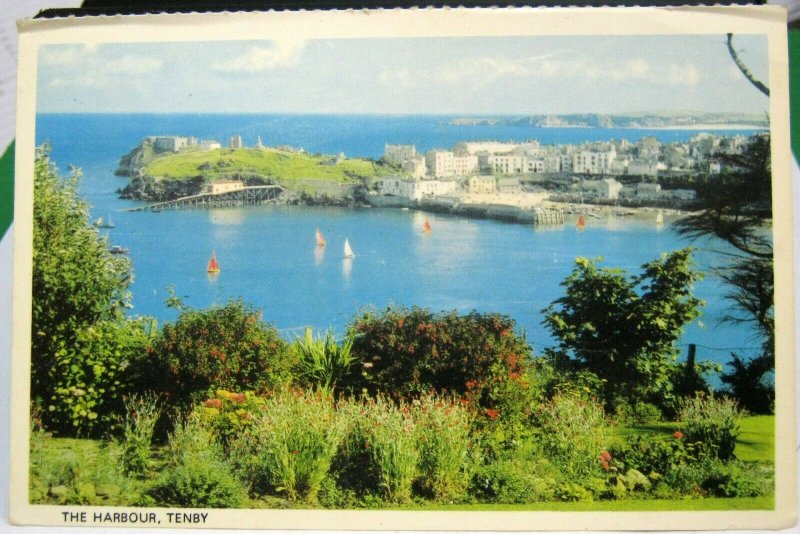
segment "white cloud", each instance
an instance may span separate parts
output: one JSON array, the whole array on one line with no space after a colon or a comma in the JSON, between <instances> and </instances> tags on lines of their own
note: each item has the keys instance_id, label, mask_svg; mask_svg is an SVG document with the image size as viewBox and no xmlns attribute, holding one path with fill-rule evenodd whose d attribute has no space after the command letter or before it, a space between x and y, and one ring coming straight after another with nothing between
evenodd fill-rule
<instances>
[{"instance_id":1,"label":"white cloud","mask_svg":"<svg viewBox=\"0 0 800 534\"><path fill-rule=\"evenodd\" d=\"M158 70L165 64L163 60L140 56L131 55L128 55L106 62L107 72L123 74L139 75Z\"/></svg>"},{"instance_id":2,"label":"white cloud","mask_svg":"<svg viewBox=\"0 0 800 534\"><path fill-rule=\"evenodd\" d=\"M412 84L412 79L413 77L409 69L401 69L397 70L388 68L383 68L379 74L378 81L380 84L390 88L409 88Z\"/></svg>"},{"instance_id":3,"label":"white cloud","mask_svg":"<svg viewBox=\"0 0 800 534\"><path fill-rule=\"evenodd\" d=\"M257 72L292 65L299 59L305 46L305 42L301 40L281 40L273 42L272 46L267 48L254 46L242 55L229 60L216 62L211 65L212 70L223 72Z\"/></svg>"},{"instance_id":4,"label":"white cloud","mask_svg":"<svg viewBox=\"0 0 800 534\"><path fill-rule=\"evenodd\" d=\"M667 81L673 85L678 85L693 86L698 84L700 80L700 73L698 68L694 64L688 63L682 64L669 64L667 67Z\"/></svg>"},{"instance_id":5,"label":"white cloud","mask_svg":"<svg viewBox=\"0 0 800 534\"><path fill-rule=\"evenodd\" d=\"M474 86L486 85L500 78L525 76L530 73L528 67L521 61L483 57L484 58L466 59L444 67L438 77L441 82L448 83L469 83Z\"/></svg>"}]
</instances>

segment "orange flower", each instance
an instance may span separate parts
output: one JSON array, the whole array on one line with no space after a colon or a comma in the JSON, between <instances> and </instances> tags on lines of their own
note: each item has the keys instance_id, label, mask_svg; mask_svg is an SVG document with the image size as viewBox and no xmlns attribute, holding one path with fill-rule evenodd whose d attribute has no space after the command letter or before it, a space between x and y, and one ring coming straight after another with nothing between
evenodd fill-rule
<instances>
[{"instance_id":1,"label":"orange flower","mask_svg":"<svg viewBox=\"0 0 800 534\"><path fill-rule=\"evenodd\" d=\"M680 431L676 431L673 435L674 438L679 440L683 438L684 436Z\"/></svg>"},{"instance_id":2,"label":"orange flower","mask_svg":"<svg viewBox=\"0 0 800 534\"><path fill-rule=\"evenodd\" d=\"M498 418L500 414L500 411L496 409L492 409L488 408L484 410L486 414L490 419L494 420Z\"/></svg>"},{"instance_id":3,"label":"orange flower","mask_svg":"<svg viewBox=\"0 0 800 534\"><path fill-rule=\"evenodd\" d=\"M222 406L222 401L219 399L215 398L213 399L209 399L204 402L204 406L207 407L220 409Z\"/></svg>"}]
</instances>

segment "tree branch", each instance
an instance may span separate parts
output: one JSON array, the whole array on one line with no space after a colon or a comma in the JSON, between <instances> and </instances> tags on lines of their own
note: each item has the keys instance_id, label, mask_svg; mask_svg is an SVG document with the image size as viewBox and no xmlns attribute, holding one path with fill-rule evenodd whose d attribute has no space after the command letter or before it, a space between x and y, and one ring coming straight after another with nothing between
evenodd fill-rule
<instances>
[{"instance_id":1,"label":"tree branch","mask_svg":"<svg viewBox=\"0 0 800 534\"><path fill-rule=\"evenodd\" d=\"M739 58L732 45L732 33L727 33L727 48L733 60L739 69L746 78L749 81L760 91L767 96L770 96L770 91L768 87L754 77L747 67Z\"/></svg>"}]
</instances>

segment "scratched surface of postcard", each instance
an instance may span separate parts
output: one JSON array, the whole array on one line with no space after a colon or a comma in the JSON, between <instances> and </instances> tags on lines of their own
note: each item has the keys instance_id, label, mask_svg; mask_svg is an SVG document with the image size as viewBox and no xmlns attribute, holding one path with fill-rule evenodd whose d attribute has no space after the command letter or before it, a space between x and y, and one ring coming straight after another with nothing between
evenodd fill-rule
<instances>
[{"instance_id":1,"label":"scratched surface of postcard","mask_svg":"<svg viewBox=\"0 0 800 534\"><path fill-rule=\"evenodd\" d=\"M674 9L464 9L81 18L22 22L16 176L11 517L15 523L75 526L155 526L383 529L693 529L776 528L793 525L796 509L793 299L785 11L774 7Z\"/></svg>"}]
</instances>

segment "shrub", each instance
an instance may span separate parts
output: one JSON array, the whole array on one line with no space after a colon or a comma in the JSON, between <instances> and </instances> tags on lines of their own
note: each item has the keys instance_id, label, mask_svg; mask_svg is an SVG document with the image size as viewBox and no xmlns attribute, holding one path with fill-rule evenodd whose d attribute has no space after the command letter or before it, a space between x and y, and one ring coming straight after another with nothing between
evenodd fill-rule
<instances>
[{"instance_id":1,"label":"shrub","mask_svg":"<svg viewBox=\"0 0 800 534\"><path fill-rule=\"evenodd\" d=\"M420 476L419 485L423 493L439 500L452 499L462 496L469 481L470 453L472 446L470 435L471 415L464 406L426 394L413 404L413 414L417 426L418 446L420 454Z\"/></svg>"},{"instance_id":2,"label":"shrub","mask_svg":"<svg viewBox=\"0 0 800 534\"><path fill-rule=\"evenodd\" d=\"M242 433L231 445L231 453L236 463L244 468L246 478L257 488L265 486L283 493L291 500L302 500L315 504L323 481L328 474L342 434L341 428L331 397L322 394L285 392L279 395L267 398L260 410L255 414L252 427Z\"/></svg>"},{"instance_id":3,"label":"shrub","mask_svg":"<svg viewBox=\"0 0 800 534\"><path fill-rule=\"evenodd\" d=\"M606 464L610 462L611 466L621 472L634 469L654 479L667 474L679 466L703 459L703 451L698 449L694 443L687 443L681 434L677 433L672 438L666 439L651 435L644 436L640 435L631 437L623 444L612 447L609 453L610 457L606 463L601 462L602 466L608 471Z\"/></svg>"},{"instance_id":4,"label":"shrub","mask_svg":"<svg viewBox=\"0 0 800 534\"><path fill-rule=\"evenodd\" d=\"M110 429L121 411L120 388L124 383L119 374L128 356L137 350L120 341L129 325L118 322L129 300L128 286L132 279L128 259L110 254L108 240L89 224L89 205L79 197L80 170L72 169L72 177L61 179L49 157L49 146L37 148L33 176L32 290L31 385L31 399L44 407L43 422L48 430L64 434L101 434Z\"/></svg>"},{"instance_id":5,"label":"shrub","mask_svg":"<svg viewBox=\"0 0 800 534\"><path fill-rule=\"evenodd\" d=\"M615 409L615 414L618 424L646 424L656 422L662 420L662 413L660 409L653 404L640 401L630 404L622 400L616 404Z\"/></svg>"},{"instance_id":6,"label":"shrub","mask_svg":"<svg viewBox=\"0 0 800 534\"><path fill-rule=\"evenodd\" d=\"M223 389L264 391L272 389L287 381L290 376L291 359L288 345L280 337L274 326L265 324L260 317L260 312L238 300L231 300L227 305L203 310L183 310L175 323L165 325L155 345L155 352L159 362L158 367L139 369L145 383L157 383L172 405L186 409L203 398L207 393L219 388Z\"/></svg>"},{"instance_id":7,"label":"shrub","mask_svg":"<svg viewBox=\"0 0 800 534\"><path fill-rule=\"evenodd\" d=\"M678 426L687 442L696 443L701 443L715 453L720 460L727 460L733 457L737 437L739 433L739 420L741 415L736 402L727 398L718 399L710 396L699 394L694 397L686 399L682 402Z\"/></svg>"},{"instance_id":8,"label":"shrub","mask_svg":"<svg viewBox=\"0 0 800 534\"><path fill-rule=\"evenodd\" d=\"M364 389L371 394L387 394L396 399L416 397L432 390L439 393L448 392L464 395L470 388L474 399L485 403L488 384L494 377L500 376L506 379L518 379L523 370L523 364L531 358L531 350L524 339L514 333L515 323L510 318L496 314L481 314L474 312L463 316L452 312L434 314L426 309L388 308L381 314L366 313L354 320L348 330L354 337L352 353L363 362L361 375L354 377L353 390L357 392Z\"/></svg>"},{"instance_id":9,"label":"shrub","mask_svg":"<svg viewBox=\"0 0 800 534\"><path fill-rule=\"evenodd\" d=\"M125 400L126 413L123 442L122 467L126 473L141 475L146 471L150 457L150 449L156 423L160 416L161 410L157 398L153 393L140 395L134 395Z\"/></svg>"},{"instance_id":10,"label":"shrub","mask_svg":"<svg viewBox=\"0 0 800 534\"><path fill-rule=\"evenodd\" d=\"M231 508L241 506L247 496L243 487L234 477L228 465L222 461L222 449L213 439L210 432L195 418L190 418L186 423L177 426L169 441L167 455L167 464L163 473L145 492L145 498L141 504L196 508Z\"/></svg>"},{"instance_id":11,"label":"shrub","mask_svg":"<svg viewBox=\"0 0 800 534\"><path fill-rule=\"evenodd\" d=\"M132 389L129 367L144 356L150 341L151 320L146 319L137 320L101 321L75 331L73 340L59 339L50 366L46 371L52 387L48 398L43 399L42 422L47 429L61 434L86 435L94 436L118 430L124 417L123 396Z\"/></svg>"},{"instance_id":12,"label":"shrub","mask_svg":"<svg viewBox=\"0 0 800 534\"><path fill-rule=\"evenodd\" d=\"M308 383L327 393L333 393L335 387L341 382L345 381L357 366L357 360L352 354L353 338L346 338L341 346L337 344L332 332L328 331L323 338L307 339L297 342L297 351L299 355L297 366L297 373Z\"/></svg>"},{"instance_id":13,"label":"shrub","mask_svg":"<svg viewBox=\"0 0 800 534\"><path fill-rule=\"evenodd\" d=\"M558 485L557 476L550 465L544 461L534 461L518 456L508 456L496 460L477 468L472 480L471 492L481 499L499 503L518 504L549 501L553 499Z\"/></svg>"},{"instance_id":14,"label":"shrub","mask_svg":"<svg viewBox=\"0 0 800 534\"><path fill-rule=\"evenodd\" d=\"M250 391L239 393L219 389L209 398L196 407L194 412L212 434L214 438L222 444L223 449L227 452L231 440L243 433L254 425L254 416L262 411L267 399Z\"/></svg>"},{"instance_id":15,"label":"shrub","mask_svg":"<svg viewBox=\"0 0 800 534\"><path fill-rule=\"evenodd\" d=\"M701 487L712 495L718 497L755 497L767 494L774 485L770 470L764 470L757 464L734 461L726 463L712 463L707 475L702 483Z\"/></svg>"},{"instance_id":16,"label":"shrub","mask_svg":"<svg viewBox=\"0 0 800 534\"><path fill-rule=\"evenodd\" d=\"M558 394L549 402L542 404L536 415L537 431L537 441L544 455L568 477L577 480L600 473L600 465L598 459L602 451L605 437L605 423L603 409L597 402L583 399L576 395L568 394Z\"/></svg>"}]
</instances>

